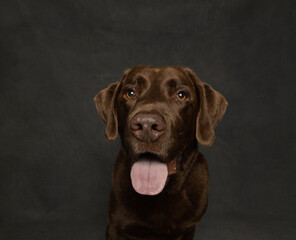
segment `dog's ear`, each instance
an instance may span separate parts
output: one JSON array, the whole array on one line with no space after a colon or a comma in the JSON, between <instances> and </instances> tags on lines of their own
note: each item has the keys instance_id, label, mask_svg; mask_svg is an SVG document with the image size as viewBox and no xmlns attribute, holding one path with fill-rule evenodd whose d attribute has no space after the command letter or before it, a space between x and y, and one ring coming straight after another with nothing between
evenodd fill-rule
<instances>
[{"instance_id":1,"label":"dog's ear","mask_svg":"<svg viewBox=\"0 0 296 240\"><path fill-rule=\"evenodd\" d=\"M215 139L215 135L214 130L222 118L226 110L228 104L226 100L220 93L216 91L208 84L201 82L200 80L192 70L188 68L185 68L186 73L193 82L196 89L196 93L199 98L199 112L197 116L196 125L196 137L198 141L204 146L208 146L212 145L212 144Z\"/></svg>"},{"instance_id":2,"label":"dog's ear","mask_svg":"<svg viewBox=\"0 0 296 240\"><path fill-rule=\"evenodd\" d=\"M122 82L126 77L129 72L129 69L125 71L124 75L121 80L115 83L110 84L108 87L102 90L94 97L94 101L96 106L96 108L100 116L106 125L105 134L107 141L111 141L115 140L118 134L118 127L117 108L116 104L118 95L119 95L121 88Z\"/></svg>"}]
</instances>

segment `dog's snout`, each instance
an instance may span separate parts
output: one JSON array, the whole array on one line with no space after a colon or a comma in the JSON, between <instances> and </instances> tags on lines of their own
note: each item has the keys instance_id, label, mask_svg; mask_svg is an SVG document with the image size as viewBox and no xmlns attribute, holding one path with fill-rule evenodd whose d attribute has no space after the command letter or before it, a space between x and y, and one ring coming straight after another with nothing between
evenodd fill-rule
<instances>
[{"instance_id":1,"label":"dog's snout","mask_svg":"<svg viewBox=\"0 0 296 240\"><path fill-rule=\"evenodd\" d=\"M136 138L142 141L152 142L158 139L165 131L166 125L164 120L160 115L156 114L149 113L145 114L141 113L133 117L131 121L131 130L133 134L134 134Z\"/></svg>"}]
</instances>

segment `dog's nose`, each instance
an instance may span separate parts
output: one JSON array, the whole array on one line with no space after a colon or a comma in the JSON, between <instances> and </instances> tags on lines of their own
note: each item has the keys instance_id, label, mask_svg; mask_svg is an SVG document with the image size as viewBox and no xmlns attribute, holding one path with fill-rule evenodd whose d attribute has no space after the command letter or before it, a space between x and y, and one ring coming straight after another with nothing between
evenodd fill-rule
<instances>
[{"instance_id":1,"label":"dog's nose","mask_svg":"<svg viewBox=\"0 0 296 240\"><path fill-rule=\"evenodd\" d=\"M147 113L149 114L138 114L132 118L131 123L131 129L132 133L136 136L136 138L142 141L151 142L152 142L158 139L165 131L166 126L165 122L161 116L157 114L152 114Z\"/></svg>"}]
</instances>

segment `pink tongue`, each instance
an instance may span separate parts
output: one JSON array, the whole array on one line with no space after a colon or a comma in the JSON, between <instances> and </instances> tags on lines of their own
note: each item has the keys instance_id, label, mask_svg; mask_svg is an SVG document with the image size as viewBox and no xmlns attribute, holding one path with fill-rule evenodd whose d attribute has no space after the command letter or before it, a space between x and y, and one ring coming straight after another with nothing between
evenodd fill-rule
<instances>
[{"instance_id":1,"label":"pink tongue","mask_svg":"<svg viewBox=\"0 0 296 240\"><path fill-rule=\"evenodd\" d=\"M156 195L160 193L163 189L165 185L168 174L168 171L167 164L154 161L142 160L134 163L132 167L130 175L131 177L132 185L135 191L140 194L145 195Z\"/></svg>"}]
</instances>

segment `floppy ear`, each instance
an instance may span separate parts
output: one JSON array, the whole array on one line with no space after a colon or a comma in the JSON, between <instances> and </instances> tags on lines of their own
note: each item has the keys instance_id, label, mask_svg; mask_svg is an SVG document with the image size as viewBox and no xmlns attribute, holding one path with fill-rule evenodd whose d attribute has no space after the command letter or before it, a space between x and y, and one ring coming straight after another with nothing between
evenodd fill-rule
<instances>
[{"instance_id":1,"label":"floppy ear","mask_svg":"<svg viewBox=\"0 0 296 240\"><path fill-rule=\"evenodd\" d=\"M212 145L212 144L215 139L215 135L214 130L215 128L221 120L226 110L228 104L226 100L220 93L216 91L208 84L201 82L194 72L187 68L185 70L191 80L192 80L197 92L196 93L199 98L199 103L200 107L196 122L196 137L198 141L204 146L208 146Z\"/></svg>"},{"instance_id":2,"label":"floppy ear","mask_svg":"<svg viewBox=\"0 0 296 240\"><path fill-rule=\"evenodd\" d=\"M98 112L102 120L103 120L106 125L105 134L107 141L112 141L117 138L118 132L118 122L117 118L116 105L115 107L117 96L120 90L120 82L116 82L118 83L113 83L111 84L106 88L101 91L94 97L94 101Z\"/></svg>"},{"instance_id":3,"label":"floppy ear","mask_svg":"<svg viewBox=\"0 0 296 240\"><path fill-rule=\"evenodd\" d=\"M115 83L110 84L107 88L102 90L94 97L94 101L98 112L100 116L106 125L105 134L107 141L111 141L115 140L118 134L118 125L117 110L116 101L118 96L120 92L122 83L130 71L130 69L127 69L124 73L124 74L121 80Z\"/></svg>"}]
</instances>

